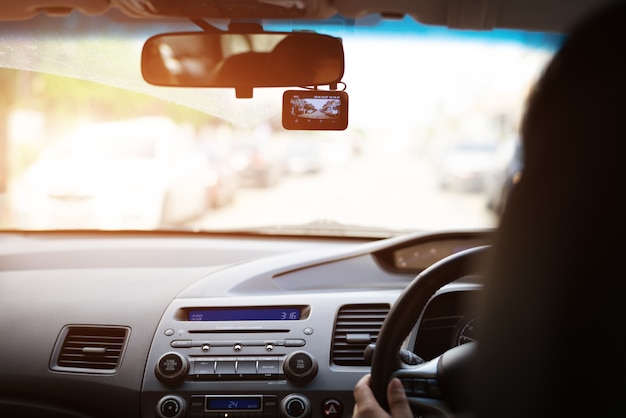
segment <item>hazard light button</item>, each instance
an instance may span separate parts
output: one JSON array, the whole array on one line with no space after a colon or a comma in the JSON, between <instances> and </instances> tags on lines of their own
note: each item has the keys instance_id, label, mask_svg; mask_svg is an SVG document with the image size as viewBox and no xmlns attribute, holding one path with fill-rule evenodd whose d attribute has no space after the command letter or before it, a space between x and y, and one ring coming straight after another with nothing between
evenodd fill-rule
<instances>
[{"instance_id":1,"label":"hazard light button","mask_svg":"<svg viewBox=\"0 0 626 418\"><path fill-rule=\"evenodd\" d=\"M329 399L322 403L322 416L330 418L340 418L343 414L343 407L341 402L335 399Z\"/></svg>"}]
</instances>

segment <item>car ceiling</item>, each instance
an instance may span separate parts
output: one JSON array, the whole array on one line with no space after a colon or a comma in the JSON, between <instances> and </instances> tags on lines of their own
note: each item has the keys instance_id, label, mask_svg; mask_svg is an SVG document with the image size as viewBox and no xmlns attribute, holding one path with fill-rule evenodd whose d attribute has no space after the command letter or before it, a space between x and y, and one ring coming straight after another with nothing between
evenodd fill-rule
<instances>
[{"instance_id":1,"label":"car ceiling","mask_svg":"<svg viewBox=\"0 0 626 418\"><path fill-rule=\"evenodd\" d=\"M225 16L215 16L215 11L233 7L235 2L238 11L249 10L258 18L276 18L275 10L282 9L298 10L299 18L314 19L326 18L339 14L347 18L357 18L373 14L378 14L384 17L397 18L408 15L422 23L461 29L486 30L497 28L522 29L553 32L566 32L573 22L594 9L619 0L235 0L210 0L202 2L195 0L3 0L0 4L0 20L26 20L40 13L45 13L55 16L64 16L76 10L89 16L103 14L112 9L117 9L131 17L147 18L154 17L154 4L181 6L186 3L198 8L198 4L206 4L207 8L201 17L208 18L221 18ZM259 12L260 7L267 6L267 11Z\"/></svg>"}]
</instances>

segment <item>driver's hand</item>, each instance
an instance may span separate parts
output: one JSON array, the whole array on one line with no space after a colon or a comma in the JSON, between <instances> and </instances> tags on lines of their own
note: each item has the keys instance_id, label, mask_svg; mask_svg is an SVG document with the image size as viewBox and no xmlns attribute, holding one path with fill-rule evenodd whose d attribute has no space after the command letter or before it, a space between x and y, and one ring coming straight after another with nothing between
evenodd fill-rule
<instances>
[{"instance_id":1,"label":"driver's hand","mask_svg":"<svg viewBox=\"0 0 626 418\"><path fill-rule=\"evenodd\" d=\"M389 384L387 390L387 398L390 408L391 414L385 411L378 403L370 387L371 375L368 374L361 378L353 390L355 405L352 418L414 418L408 403L402 382L397 378L392 379Z\"/></svg>"}]
</instances>

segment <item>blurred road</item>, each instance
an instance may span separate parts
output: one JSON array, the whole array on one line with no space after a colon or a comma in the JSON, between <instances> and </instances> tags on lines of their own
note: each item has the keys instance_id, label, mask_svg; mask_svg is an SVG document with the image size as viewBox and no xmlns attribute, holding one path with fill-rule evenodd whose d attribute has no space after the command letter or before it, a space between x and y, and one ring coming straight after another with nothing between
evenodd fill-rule
<instances>
[{"instance_id":1,"label":"blurred road","mask_svg":"<svg viewBox=\"0 0 626 418\"><path fill-rule=\"evenodd\" d=\"M433 169L428 162L406 154L385 155L372 153L353 157L343 163L328 167L316 174L296 176L286 176L275 187L264 189L242 188L233 205L210 212L191 224L203 229L240 228L254 226L298 225L318 220L331 220L346 224L397 229L438 229L488 227L494 226L497 219L485 208L485 199L482 194L439 190Z\"/></svg>"}]
</instances>

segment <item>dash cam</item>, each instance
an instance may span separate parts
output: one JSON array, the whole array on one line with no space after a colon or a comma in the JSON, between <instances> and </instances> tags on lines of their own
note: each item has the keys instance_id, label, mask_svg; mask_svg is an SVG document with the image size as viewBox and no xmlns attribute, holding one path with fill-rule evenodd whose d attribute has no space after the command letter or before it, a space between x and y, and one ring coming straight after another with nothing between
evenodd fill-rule
<instances>
[{"instance_id":1,"label":"dash cam","mask_svg":"<svg viewBox=\"0 0 626 418\"><path fill-rule=\"evenodd\" d=\"M287 90L283 96L283 101L282 124L285 129L290 130L345 130L348 125L348 96L346 92L342 91L298 90Z\"/></svg>"}]
</instances>

